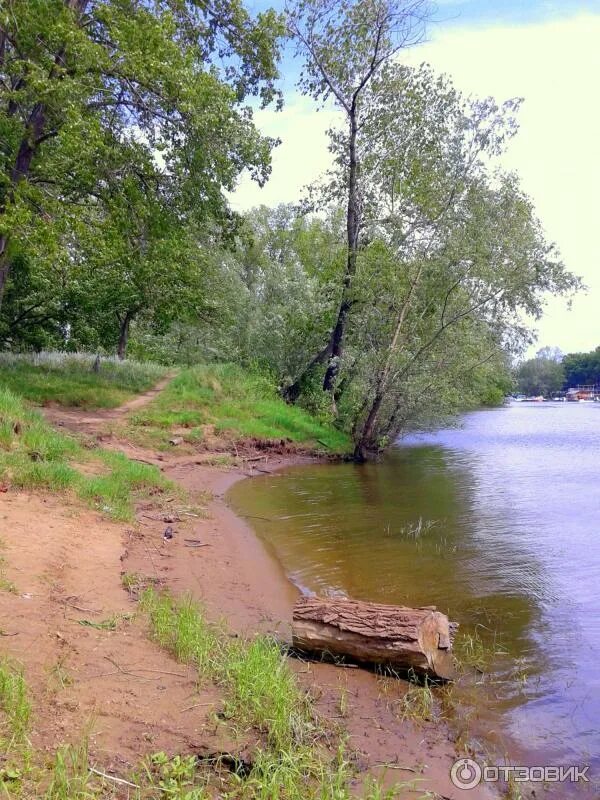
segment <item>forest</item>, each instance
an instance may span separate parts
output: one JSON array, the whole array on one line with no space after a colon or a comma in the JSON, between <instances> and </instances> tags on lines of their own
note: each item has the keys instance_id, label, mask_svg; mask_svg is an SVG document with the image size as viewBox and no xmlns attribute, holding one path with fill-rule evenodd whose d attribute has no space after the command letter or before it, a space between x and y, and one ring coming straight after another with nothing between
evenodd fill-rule
<instances>
[{"instance_id":1,"label":"forest","mask_svg":"<svg viewBox=\"0 0 600 800\"><path fill-rule=\"evenodd\" d=\"M589 352L564 354L557 348L550 348L546 347L539 350L534 358L522 362L515 371L515 381L519 390L528 395L541 395L546 396L580 386L589 386L593 387L600 384L600 346Z\"/></svg>"},{"instance_id":2,"label":"forest","mask_svg":"<svg viewBox=\"0 0 600 800\"><path fill-rule=\"evenodd\" d=\"M422 0L301 0L254 15L237 0L28 0L5 0L0 7L0 344L5 352L82 351L171 365L234 362L265 376L288 403L296 404L351 435L356 460L384 447L409 427L430 425L460 409L499 402L511 387L511 365L532 340L531 324L541 315L547 294L568 295L580 286L545 233L517 176L501 170L498 160L518 130L519 99L468 98L428 66L407 67L402 54L424 38L433 7ZM262 134L254 119L256 109L283 105L282 79L292 63L299 68L298 89L319 108L335 109L337 122L328 133L332 167L293 204L234 213L228 198L246 172L261 185L269 179L271 154L278 143Z\"/></svg>"}]
</instances>

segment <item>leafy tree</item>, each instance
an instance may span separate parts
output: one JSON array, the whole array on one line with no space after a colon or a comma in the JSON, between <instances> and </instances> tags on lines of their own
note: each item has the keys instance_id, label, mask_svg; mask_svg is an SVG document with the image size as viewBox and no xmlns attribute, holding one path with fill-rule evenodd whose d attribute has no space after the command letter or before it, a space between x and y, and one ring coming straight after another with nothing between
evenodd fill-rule
<instances>
[{"instance_id":1,"label":"leafy tree","mask_svg":"<svg viewBox=\"0 0 600 800\"><path fill-rule=\"evenodd\" d=\"M138 0L5 0L0 10L0 302L11 273L22 265L21 252L51 268L57 249L66 247L68 227L76 223L82 206L92 201L129 155L147 183L177 181L201 212L217 220L227 215L222 189L232 189L238 172L247 167L258 181L268 176L271 141L260 136L253 125L250 111L240 105L248 95L259 95L264 104L276 98L278 40L284 29L278 15L268 10L253 19L236 0L160 0L150 3Z\"/></svg>"},{"instance_id":2,"label":"leafy tree","mask_svg":"<svg viewBox=\"0 0 600 800\"><path fill-rule=\"evenodd\" d=\"M559 362L563 361L564 355L561 349L557 347L545 346L536 352L536 357L550 359Z\"/></svg>"},{"instance_id":3,"label":"leafy tree","mask_svg":"<svg viewBox=\"0 0 600 800\"><path fill-rule=\"evenodd\" d=\"M308 365L308 369L329 359L322 386L326 392L334 388L341 361L348 319L352 306L353 281L356 273L365 200L361 176L361 155L369 138L365 127L374 110L373 103L378 94L372 88L380 73L399 51L421 40L428 6L424 0L299 0L296 4L288 7L288 25L305 65L299 82L303 91L318 101L332 100L345 116L346 130L344 136L336 136L338 164L340 168L338 190L344 196L346 223L346 267L343 277L337 314L326 344ZM286 392L290 400L298 395L301 383L300 377Z\"/></svg>"},{"instance_id":4,"label":"leafy tree","mask_svg":"<svg viewBox=\"0 0 600 800\"><path fill-rule=\"evenodd\" d=\"M600 346L594 350L586 353L573 353L565 355L562 362L565 374L565 382L567 387L574 387L580 385L591 385L600 384Z\"/></svg>"},{"instance_id":5,"label":"leafy tree","mask_svg":"<svg viewBox=\"0 0 600 800\"><path fill-rule=\"evenodd\" d=\"M528 396L551 396L562 389L565 381L565 366L554 358L550 358L543 354L522 363L515 372L519 391Z\"/></svg>"},{"instance_id":6,"label":"leafy tree","mask_svg":"<svg viewBox=\"0 0 600 800\"><path fill-rule=\"evenodd\" d=\"M552 246L547 244L528 198L522 193L514 176L491 172L489 164L516 130L514 100L500 107L492 100L466 101L444 80L425 67L414 71L390 62L371 84L370 115L364 121L364 142L358 147L361 159L362 241L356 259L351 289L344 288L350 306L346 320L347 351L339 367L336 395L342 423L354 429L357 459L391 440L420 415L419 407L434 411L427 399L434 398L438 409L446 412L472 402L468 381L476 385L507 373L505 351L518 351L526 334L519 320L524 312L537 317L541 312L544 292L569 292L579 284L565 269ZM345 189L346 132L333 133L332 150L339 156L324 188L333 201L342 201Z\"/></svg>"}]
</instances>

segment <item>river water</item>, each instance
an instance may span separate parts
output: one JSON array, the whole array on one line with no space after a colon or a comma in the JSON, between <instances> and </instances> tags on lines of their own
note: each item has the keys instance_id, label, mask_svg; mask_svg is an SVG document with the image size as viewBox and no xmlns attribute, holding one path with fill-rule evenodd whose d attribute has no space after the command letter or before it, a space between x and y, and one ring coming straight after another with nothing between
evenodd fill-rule
<instances>
[{"instance_id":1,"label":"river water","mask_svg":"<svg viewBox=\"0 0 600 800\"><path fill-rule=\"evenodd\" d=\"M365 600L412 605L436 604L491 654L478 701L479 730L486 731L498 750L530 764L591 764L591 777L598 779L600 767L600 403L515 404L465 415L457 427L405 439L378 464L327 464L296 467L236 484L228 496L233 507L250 522L281 562L289 577L304 591L337 592ZM563 786L560 796L568 796L575 787Z\"/></svg>"}]
</instances>

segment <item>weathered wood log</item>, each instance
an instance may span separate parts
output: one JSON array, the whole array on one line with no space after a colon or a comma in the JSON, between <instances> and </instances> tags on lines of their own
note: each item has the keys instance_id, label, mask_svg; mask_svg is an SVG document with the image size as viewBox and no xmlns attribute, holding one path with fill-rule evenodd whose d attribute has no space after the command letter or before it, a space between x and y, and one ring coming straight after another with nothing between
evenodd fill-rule
<instances>
[{"instance_id":1,"label":"weathered wood log","mask_svg":"<svg viewBox=\"0 0 600 800\"><path fill-rule=\"evenodd\" d=\"M437 611L434 606L415 608L370 603L341 598L305 597L297 600L293 613L292 631L294 647L305 652L349 657L363 663L378 664L402 670L412 670L417 674L448 680L453 677L452 638L453 625L449 623L447 616Z\"/></svg>"}]
</instances>

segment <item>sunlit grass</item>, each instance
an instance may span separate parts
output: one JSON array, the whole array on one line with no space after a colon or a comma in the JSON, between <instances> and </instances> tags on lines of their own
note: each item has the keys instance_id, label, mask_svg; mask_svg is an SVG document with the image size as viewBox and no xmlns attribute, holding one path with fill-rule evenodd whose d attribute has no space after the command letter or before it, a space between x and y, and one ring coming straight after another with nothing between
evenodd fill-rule
<instances>
[{"instance_id":1,"label":"sunlit grass","mask_svg":"<svg viewBox=\"0 0 600 800\"><path fill-rule=\"evenodd\" d=\"M170 430L176 428L190 429L183 437L190 442L192 435L197 440L201 439L200 425L213 425L216 433L228 433L240 437L290 441L297 444L328 449L332 452L347 452L351 446L347 435L326 422L319 420L300 408L288 405L278 397L275 386L264 376L249 372L234 364L200 365L182 371L152 403L131 417L132 428L140 434L140 429L156 443L162 431L162 441L166 442Z\"/></svg>"},{"instance_id":2,"label":"sunlit grass","mask_svg":"<svg viewBox=\"0 0 600 800\"><path fill-rule=\"evenodd\" d=\"M133 395L150 389L165 373L165 368L157 364L128 361L120 361L114 358L101 358L97 371L93 370L96 355L50 352L32 355L0 353L0 386L11 390L30 401L42 405L54 403L65 407L98 408L112 408L121 405ZM0 442L3 435L0 430Z\"/></svg>"},{"instance_id":3,"label":"sunlit grass","mask_svg":"<svg viewBox=\"0 0 600 800\"><path fill-rule=\"evenodd\" d=\"M40 414L26 407L20 398L8 390L0 390L0 482L16 488L65 492L70 491L93 507L117 519L127 520L132 518L134 501L153 492L161 492L173 488L156 467L131 460L119 453L97 449L91 451L82 447L76 439L51 427ZM77 467L85 462L98 464L100 474L86 474Z\"/></svg>"},{"instance_id":4,"label":"sunlit grass","mask_svg":"<svg viewBox=\"0 0 600 800\"><path fill-rule=\"evenodd\" d=\"M232 777L234 791L226 796L249 800L348 800L355 795L350 784L354 774L342 739L332 755L326 744L337 736L326 722L318 717L311 700L290 668L279 644L270 637L231 638L224 629L208 622L201 605L188 597L177 599L148 588L141 596L141 607L149 616L151 637L183 662L196 665L203 679L210 679L224 691L224 708L219 717L235 730L253 729L264 738L264 745L256 750L249 774ZM390 800L398 795L401 786L384 791L379 783L372 781L361 795L364 800Z\"/></svg>"}]
</instances>

